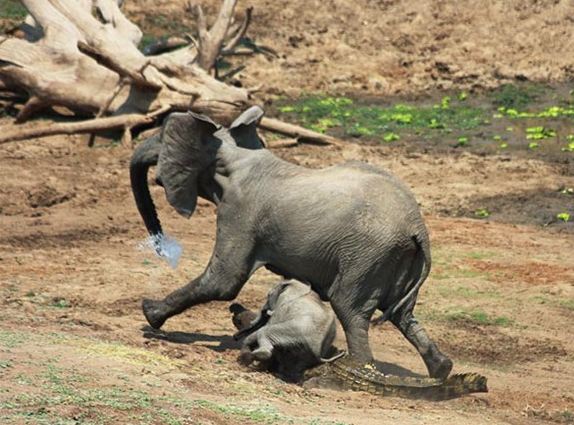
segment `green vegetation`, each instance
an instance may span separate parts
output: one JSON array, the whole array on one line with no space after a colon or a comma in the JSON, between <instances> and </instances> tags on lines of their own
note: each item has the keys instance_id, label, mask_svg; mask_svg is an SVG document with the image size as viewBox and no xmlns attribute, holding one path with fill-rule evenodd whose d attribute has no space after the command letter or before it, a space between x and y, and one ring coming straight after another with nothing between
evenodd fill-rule
<instances>
[{"instance_id":1,"label":"green vegetation","mask_svg":"<svg viewBox=\"0 0 574 425\"><path fill-rule=\"evenodd\" d=\"M465 299L491 299L500 298L501 294L497 291L493 289L478 289L466 286L458 286L454 287L451 285L441 285L437 288L439 294L443 297L459 297Z\"/></svg>"},{"instance_id":2,"label":"green vegetation","mask_svg":"<svg viewBox=\"0 0 574 425\"><path fill-rule=\"evenodd\" d=\"M465 257L477 260L481 260L488 259L496 258L500 256L500 253L499 253L492 251L472 251L465 254L464 255Z\"/></svg>"},{"instance_id":3,"label":"green vegetation","mask_svg":"<svg viewBox=\"0 0 574 425\"><path fill-rule=\"evenodd\" d=\"M557 219L562 221L564 222L568 222L570 219L570 214L565 212L563 212L556 215L556 217Z\"/></svg>"},{"instance_id":4,"label":"green vegetation","mask_svg":"<svg viewBox=\"0 0 574 425\"><path fill-rule=\"evenodd\" d=\"M52 307L59 308L67 308L71 307L71 305L69 301L64 298L60 297L56 297L52 299L51 305Z\"/></svg>"},{"instance_id":5,"label":"green vegetation","mask_svg":"<svg viewBox=\"0 0 574 425\"><path fill-rule=\"evenodd\" d=\"M521 108L525 107L538 98L542 90L541 88L533 85L521 85L505 84L493 92L492 96L494 105L506 108Z\"/></svg>"},{"instance_id":6,"label":"green vegetation","mask_svg":"<svg viewBox=\"0 0 574 425\"><path fill-rule=\"evenodd\" d=\"M530 127L526 128L526 138L533 140L540 140L556 136L556 132L554 130L547 128L543 126L537 126L535 127Z\"/></svg>"},{"instance_id":7,"label":"green vegetation","mask_svg":"<svg viewBox=\"0 0 574 425\"><path fill-rule=\"evenodd\" d=\"M0 0L0 18L5 19L21 19L26 16L27 12L25 8L19 0Z\"/></svg>"},{"instance_id":8,"label":"green vegetation","mask_svg":"<svg viewBox=\"0 0 574 425\"><path fill-rule=\"evenodd\" d=\"M533 112L521 111L513 108L499 107L498 112L495 117L500 118L504 116L511 118L551 118L570 117L574 116L574 106L563 107L559 106L552 106L537 112Z\"/></svg>"},{"instance_id":9,"label":"green vegetation","mask_svg":"<svg viewBox=\"0 0 574 425\"><path fill-rule=\"evenodd\" d=\"M458 278L456 279L473 278L482 278L488 280L490 276L488 273L474 270L463 267L447 267L443 269L437 267L432 274L433 279L442 280L451 279Z\"/></svg>"},{"instance_id":10,"label":"green vegetation","mask_svg":"<svg viewBox=\"0 0 574 425\"><path fill-rule=\"evenodd\" d=\"M0 330L0 351L4 351L1 349L9 349L14 348L22 344L27 340L24 334L8 331Z\"/></svg>"},{"instance_id":11,"label":"green vegetation","mask_svg":"<svg viewBox=\"0 0 574 425\"><path fill-rule=\"evenodd\" d=\"M481 310L471 310L459 309L461 310L449 311L442 314L442 318L447 321L458 322L471 323L486 326L508 326L512 324L512 320L505 316L491 316Z\"/></svg>"},{"instance_id":12,"label":"green vegetation","mask_svg":"<svg viewBox=\"0 0 574 425\"><path fill-rule=\"evenodd\" d=\"M454 105L451 97L447 96L441 99L440 104L423 106L417 106L405 104L398 104L391 106L364 105L344 97L311 97L305 98L291 105L286 105L279 108L280 112L294 115L306 126L318 132L325 132L332 128L341 128L347 136L358 137L365 136L374 138L385 142L392 142L400 139L400 132L408 131L419 131L424 129L449 131L473 129L483 124L487 114L485 110L462 104L460 99ZM468 141L467 136L461 136L460 139Z\"/></svg>"},{"instance_id":13,"label":"green vegetation","mask_svg":"<svg viewBox=\"0 0 574 425\"><path fill-rule=\"evenodd\" d=\"M574 299L568 299L564 300L561 300L558 302L559 306L568 310L573 311L574 311Z\"/></svg>"},{"instance_id":14,"label":"green vegetation","mask_svg":"<svg viewBox=\"0 0 574 425\"><path fill-rule=\"evenodd\" d=\"M497 153L514 148L533 155L537 153L568 154L574 152L574 97L560 93L564 88L549 88L541 85L520 83L515 85L508 84L489 94L471 97L465 92L451 93L434 101L420 102L399 102L387 105L370 101L345 97L332 97L321 95L312 95L293 101L280 101L277 108L287 121L297 121L303 126L319 132L343 138L353 137L389 144L398 142L402 145L412 143L423 149L427 146L464 148L478 154ZM490 117L498 118L491 122ZM486 218L479 213L477 217Z\"/></svg>"},{"instance_id":15,"label":"green vegetation","mask_svg":"<svg viewBox=\"0 0 574 425\"><path fill-rule=\"evenodd\" d=\"M562 151L569 152L574 152L574 135L568 135L567 138L568 143L564 148L563 146Z\"/></svg>"},{"instance_id":16,"label":"green vegetation","mask_svg":"<svg viewBox=\"0 0 574 425\"><path fill-rule=\"evenodd\" d=\"M480 208L476 210L475 209L474 215L479 218L486 218L490 216L490 212L485 208Z\"/></svg>"}]
</instances>

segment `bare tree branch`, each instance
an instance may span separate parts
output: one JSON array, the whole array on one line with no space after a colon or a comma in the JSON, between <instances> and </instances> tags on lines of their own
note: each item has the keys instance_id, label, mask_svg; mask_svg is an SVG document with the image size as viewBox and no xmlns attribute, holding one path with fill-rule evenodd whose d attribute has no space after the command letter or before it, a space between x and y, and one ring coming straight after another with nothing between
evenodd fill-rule
<instances>
[{"instance_id":1,"label":"bare tree branch","mask_svg":"<svg viewBox=\"0 0 574 425\"><path fill-rule=\"evenodd\" d=\"M170 107L168 106L148 114L128 114L124 115L93 119L80 122L64 123L50 123L42 126L24 127L14 126L0 130L0 144L16 141L41 137L64 134L70 134L91 133L97 131L126 128L132 128L146 124L152 123L157 117L169 111Z\"/></svg>"},{"instance_id":2,"label":"bare tree branch","mask_svg":"<svg viewBox=\"0 0 574 425\"><path fill-rule=\"evenodd\" d=\"M259 126L261 129L281 134L287 136L295 138L301 143L310 143L328 145L341 145L342 141L330 136L323 134L292 124L286 123L276 119L264 117L260 121Z\"/></svg>"},{"instance_id":3,"label":"bare tree branch","mask_svg":"<svg viewBox=\"0 0 574 425\"><path fill-rule=\"evenodd\" d=\"M240 27L237 29L235 34L230 40L226 42L225 46L221 49L220 54L223 55L229 55L234 50L237 45L245 35L248 28L250 24L252 15L253 7L246 8L246 13L245 18L242 23Z\"/></svg>"}]
</instances>

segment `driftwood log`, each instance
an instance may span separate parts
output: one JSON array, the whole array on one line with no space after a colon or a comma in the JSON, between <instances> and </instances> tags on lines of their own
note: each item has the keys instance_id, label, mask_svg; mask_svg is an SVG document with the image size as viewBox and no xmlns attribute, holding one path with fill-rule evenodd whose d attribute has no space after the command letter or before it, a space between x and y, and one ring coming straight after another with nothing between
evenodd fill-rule
<instances>
[{"instance_id":1,"label":"driftwood log","mask_svg":"<svg viewBox=\"0 0 574 425\"><path fill-rule=\"evenodd\" d=\"M188 6L188 12L196 13L198 24L197 38L187 35L176 40L174 50L156 48L148 49L148 56L137 48L143 35L139 28L125 17L118 4L122 0L21 0L29 14L20 28L22 36L0 35L0 97L17 98L24 102L13 124L1 131L0 143L56 134L68 134L116 129L123 130L125 140L131 140L132 130L160 123L162 118L170 112L192 110L206 115L226 125L253 102L250 90L229 85L218 79L217 60L222 56L233 54L247 30L252 18L252 8L246 10L243 21L235 21L234 14L237 0L224 0L214 24L209 28L201 6ZM75 121L68 123L51 123L34 127L16 125L28 120L41 110L54 107L64 107L73 112ZM279 121L266 119L265 129L293 137L332 143L334 139ZM77 121L79 117L89 117L88 121Z\"/></svg>"}]
</instances>

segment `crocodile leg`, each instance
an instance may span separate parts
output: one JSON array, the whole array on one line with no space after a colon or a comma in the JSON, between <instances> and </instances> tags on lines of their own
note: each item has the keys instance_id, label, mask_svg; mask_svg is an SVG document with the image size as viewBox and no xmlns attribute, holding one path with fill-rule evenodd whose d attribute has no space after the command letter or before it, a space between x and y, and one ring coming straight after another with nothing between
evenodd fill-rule
<instances>
[{"instance_id":1,"label":"crocodile leg","mask_svg":"<svg viewBox=\"0 0 574 425\"><path fill-rule=\"evenodd\" d=\"M430 338L425 329L421 326L413 315L411 306L407 306L407 308L399 310L396 314L391 317L391 321L402 333L407 339L418 351L421 355L426 366L429 372L431 378L446 379L452 370L453 364L451 360L441 353L434 342Z\"/></svg>"}]
</instances>

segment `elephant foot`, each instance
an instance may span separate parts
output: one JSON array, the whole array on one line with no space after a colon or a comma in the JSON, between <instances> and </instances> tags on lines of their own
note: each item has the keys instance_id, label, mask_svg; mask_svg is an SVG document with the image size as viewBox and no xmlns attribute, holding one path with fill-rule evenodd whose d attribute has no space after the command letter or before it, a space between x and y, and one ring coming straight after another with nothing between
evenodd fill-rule
<instances>
[{"instance_id":1,"label":"elephant foot","mask_svg":"<svg viewBox=\"0 0 574 425\"><path fill-rule=\"evenodd\" d=\"M145 317L151 327L155 329L160 329L163 324L164 324L168 317L163 313L164 306L162 301L157 301L145 298L142 302L142 309Z\"/></svg>"},{"instance_id":2,"label":"elephant foot","mask_svg":"<svg viewBox=\"0 0 574 425\"><path fill-rule=\"evenodd\" d=\"M427 366L429 373L430 377L442 380L446 380L450 373L453 367L453 362L443 354L439 353L438 357L428 362Z\"/></svg>"}]
</instances>

